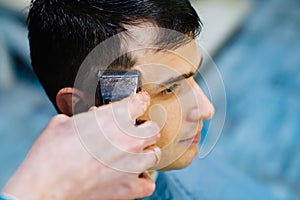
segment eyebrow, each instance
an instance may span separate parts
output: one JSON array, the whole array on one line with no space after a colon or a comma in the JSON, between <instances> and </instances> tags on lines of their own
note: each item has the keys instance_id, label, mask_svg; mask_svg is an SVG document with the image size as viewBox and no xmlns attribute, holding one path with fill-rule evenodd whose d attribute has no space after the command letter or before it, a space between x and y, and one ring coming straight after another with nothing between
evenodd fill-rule
<instances>
[{"instance_id":1,"label":"eyebrow","mask_svg":"<svg viewBox=\"0 0 300 200\"><path fill-rule=\"evenodd\" d=\"M166 86L164 85L169 85L173 83L178 82L185 79L189 78L195 75L195 72L188 72L190 73L185 73L177 77L173 77L161 83L161 85ZM203 62L203 58L202 56L198 66L197 70L200 68Z\"/></svg>"}]
</instances>

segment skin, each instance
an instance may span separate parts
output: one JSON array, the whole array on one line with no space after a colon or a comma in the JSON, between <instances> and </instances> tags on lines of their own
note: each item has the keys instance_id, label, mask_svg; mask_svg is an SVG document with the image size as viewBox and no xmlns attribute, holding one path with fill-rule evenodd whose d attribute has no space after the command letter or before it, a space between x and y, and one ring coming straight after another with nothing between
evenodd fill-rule
<instances>
[{"instance_id":1,"label":"skin","mask_svg":"<svg viewBox=\"0 0 300 200\"><path fill-rule=\"evenodd\" d=\"M141 122L149 120L155 121L160 126L161 139L155 144L163 150L160 162L154 169L163 171L167 170L184 168L192 162L198 152L198 144L201 138L202 120L211 118L214 114L214 107L195 81L193 77L202 62L202 56L195 39L173 50L166 50L158 51L151 45L153 41L156 41L157 29L153 28L153 24L149 23L143 23L136 27L125 27L129 30L131 37L127 37L125 42L126 48L131 51L131 55L136 62L132 68L140 71L141 75L142 85L141 89L149 94L151 98L150 106L144 114L139 119ZM62 92L57 99L57 103L64 114L73 109L69 106L59 106L62 105L71 105L71 98L62 97L67 94L70 96L81 96L82 101L88 98L70 88L74 91Z\"/></svg>"},{"instance_id":2,"label":"skin","mask_svg":"<svg viewBox=\"0 0 300 200\"><path fill-rule=\"evenodd\" d=\"M152 179L144 171L156 165L157 159L153 150L145 150L145 148L156 143L159 138L159 128L155 123L149 122L147 127L135 127L132 123L128 123L129 128L134 128L137 134L145 134L152 135L146 140L142 140L131 137L125 134L113 123L106 123L112 120L113 113L111 108L112 104L98 108L93 108L88 112L79 114L73 117L69 117L65 115L57 115L52 119L31 148L25 159L17 171L11 178L3 189L2 192L13 196L20 200L25 199L35 200L46 199L56 200L73 199L132 199L139 198L151 195L155 189L155 185ZM105 146L107 141L96 136L102 135L98 126L97 121L101 121L107 124L102 132L111 132L111 139L116 145L121 146L131 152L144 155L142 160L128 156L128 151L110 151L113 149L105 149L105 154L109 156L111 164L120 163L131 163L135 173L126 173L111 168L103 164L97 160L87 152L79 138L77 129L81 123L90 128L84 130L84 134L89 135L89 141L95 141L98 146ZM144 93L140 93L128 98L114 104L114 107L118 108L123 111L120 117L131 122L135 118L143 114L150 102L149 96ZM75 118L79 122L75 125Z\"/></svg>"},{"instance_id":3,"label":"skin","mask_svg":"<svg viewBox=\"0 0 300 200\"><path fill-rule=\"evenodd\" d=\"M135 51L131 53L137 62L132 68L141 71L142 89L150 95L143 95L142 101L122 101L98 108L93 108L88 112L69 117L65 115L59 115L52 120L35 143L21 166L2 191L11 194L21 199L81 199L85 198L94 199L133 199L151 195L155 187L153 182L147 174L143 173L146 169L167 170L183 168L190 164L197 154L202 124L202 120L211 118L215 112L213 106L193 78L201 61L201 54L194 40L172 51L154 51L150 49ZM57 103L62 112L68 115L72 115L72 106L84 104L85 94L73 88L64 88L57 94ZM109 138L111 142L125 151L104 152L110 160L103 164L99 158L102 147L107 144L107 140L99 140L99 125L103 128L102 133ZM112 123L115 119L111 106L122 111L119 117L126 120L123 126L127 130L133 130L135 136L141 136L148 139L139 140L140 138L127 135L119 129L118 124ZM110 167L135 166L134 173L123 173ZM81 123L84 128L79 130L81 136L86 134L91 136L83 147L77 132ZM148 149L156 145L161 148L162 152L161 156ZM136 118L141 121L148 121L138 127L133 126L132 121ZM141 154L142 157L129 157L127 152ZM30 191L36 191L28 193L28 188L23 185L30 186ZM144 37L149 32L140 35ZM84 186L78 190L78 185ZM157 157L160 161L157 165ZM136 44L128 42L127 44Z\"/></svg>"},{"instance_id":4,"label":"skin","mask_svg":"<svg viewBox=\"0 0 300 200\"><path fill-rule=\"evenodd\" d=\"M179 169L188 166L198 153L198 144L201 132L203 119L210 119L214 113L214 107L195 81L193 77L197 70L201 62L202 56L194 40L185 45L173 51L163 51L155 52L150 50L133 52L133 54L137 60L136 64L133 68L140 71L143 85L142 89L148 92L151 97L151 103L146 113L138 119L147 120L151 119L159 124L161 131L161 137L157 144L162 150L162 155L160 163L156 167L161 170ZM175 80L181 76L186 76L181 80ZM166 83L166 80L173 80L171 83Z\"/></svg>"},{"instance_id":5,"label":"skin","mask_svg":"<svg viewBox=\"0 0 300 200\"><path fill-rule=\"evenodd\" d=\"M162 149L162 155L159 163L154 169L163 171L167 170L184 168L192 162L198 152L198 144L200 140L203 119L210 119L214 113L214 107L196 82L193 77L202 61L202 56L194 39L174 50L156 51L150 48L138 48L141 49L131 53L136 62L132 68L140 71L141 75L142 85L141 89L149 94L151 98L150 105L145 113L138 118L140 122L151 120L157 123L160 127L161 139L155 144ZM69 106L62 107L65 105L71 105L71 103L61 103L64 102L71 102L71 96L81 96L82 101L87 98L83 96L72 88L66 88L61 90L60 96L57 99L58 104L64 113L73 109ZM135 33L134 41L125 42L129 49L133 49L141 44L145 46L151 41L151 37L145 38L146 33L143 34L143 30ZM68 93L70 98L65 97ZM149 26L149 23L144 26Z\"/></svg>"}]
</instances>

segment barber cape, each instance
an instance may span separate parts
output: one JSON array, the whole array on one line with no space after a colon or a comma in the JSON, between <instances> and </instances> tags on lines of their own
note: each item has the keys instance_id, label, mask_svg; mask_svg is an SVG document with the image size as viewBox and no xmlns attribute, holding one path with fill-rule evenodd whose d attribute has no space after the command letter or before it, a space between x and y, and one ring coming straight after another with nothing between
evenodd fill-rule
<instances>
[{"instance_id":1,"label":"barber cape","mask_svg":"<svg viewBox=\"0 0 300 200\"><path fill-rule=\"evenodd\" d=\"M276 199L266 186L239 171L224 161L214 153L202 160L196 158L191 165L184 169L165 172L158 172L156 180L156 189L152 196L145 198L140 199L142 200L207 200L224 200L241 199L245 200L262 199Z\"/></svg>"}]
</instances>

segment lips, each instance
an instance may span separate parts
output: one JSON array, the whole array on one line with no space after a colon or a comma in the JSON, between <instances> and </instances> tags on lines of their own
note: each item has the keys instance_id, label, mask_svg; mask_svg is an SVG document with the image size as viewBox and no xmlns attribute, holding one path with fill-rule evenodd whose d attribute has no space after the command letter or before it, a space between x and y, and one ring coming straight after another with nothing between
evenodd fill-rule
<instances>
[{"instance_id":1,"label":"lips","mask_svg":"<svg viewBox=\"0 0 300 200\"><path fill-rule=\"evenodd\" d=\"M192 144L199 144L199 143L201 139L201 132L198 132L198 133L194 138L192 141Z\"/></svg>"},{"instance_id":2,"label":"lips","mask_svg":"<svg viewBox=\"0 0 300 200\"><path fill-rule=\"evenodd\" d=\"M185 139L178 141L181 143L194 144L198 144L200 142L201 138L201 132L199 131L196 135L190 138Z\"/></svg>"},{"instance_id":3,"label":"lips","mask_svg":"<svg viewBox=\"0 0 300 200\"><path fill-rule=\"evenodd\" d=\"M195 135L186 139L183 139L178 142L180 143L194 144L198 144L200 142L201 138L202 122L201 122Z\"/></svg>"}]
</instances>

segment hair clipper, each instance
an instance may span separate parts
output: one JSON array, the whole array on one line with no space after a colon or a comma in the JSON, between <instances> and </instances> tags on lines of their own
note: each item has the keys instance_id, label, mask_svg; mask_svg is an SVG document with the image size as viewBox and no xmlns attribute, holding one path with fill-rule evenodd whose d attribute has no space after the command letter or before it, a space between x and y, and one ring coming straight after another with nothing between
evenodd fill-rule
<instances>
[{"instance_id":1,"label":"hair clipper","mask_svg":"<svg viewBox=\"0 0 300 200\"><path fill-rule=\"evenodd\" d=\"M99 71L98 76L99 80L97 88L96 97L96 106L100 106L112 102L120 100L140 91L140 87L141 83L140 78L140 72L137 70L132 70L128 71L124 70L106 70L104 71Z\"/></svg>"}]
</instances>

